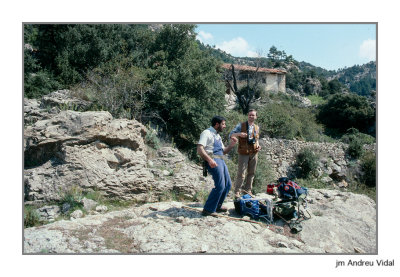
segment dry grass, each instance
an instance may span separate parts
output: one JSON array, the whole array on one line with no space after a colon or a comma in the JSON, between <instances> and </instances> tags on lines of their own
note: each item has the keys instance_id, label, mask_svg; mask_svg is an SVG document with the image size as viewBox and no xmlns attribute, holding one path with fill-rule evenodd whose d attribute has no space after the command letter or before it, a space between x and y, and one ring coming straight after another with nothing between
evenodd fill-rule
<instances>
[{"instance_id":1,"label":"dry grass","mask_svg":"<svg viewBox=\"0 0 400 277\"><path fill-rule=\"evenodd\" d=\"M128 221L132 218L123 216L121 217L115 217L105 222L99 226L88 226L88 228L73 231L71 234L82 242L91 240L93 230L96 228L95 235L104 239L106 249L111 249L119 251L121 253L140 253L140 244L132 238L128 237L122 230L136 224L134 222Z\"/></svg>"}]
</instances>

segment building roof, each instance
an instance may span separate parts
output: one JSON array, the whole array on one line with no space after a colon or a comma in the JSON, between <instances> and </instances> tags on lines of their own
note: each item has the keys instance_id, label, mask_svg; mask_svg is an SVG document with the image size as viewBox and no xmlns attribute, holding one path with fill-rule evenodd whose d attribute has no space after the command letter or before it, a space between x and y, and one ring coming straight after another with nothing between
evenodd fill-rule
<instances>
[{"instance_id":1,"label":"building roof","mask_svg":"<svg viewBox=\"0 0 400 277\"><path fill-rule=\"evenodd\" d=\"M259 67L258 70L258 72L274 73L279 74L286 74L286 71L284 70L275 69L265 68ZM244 65L240 65L234 64L235 69L242 71L256 71L257 69L257 67L255 67ZM222 66L222 68L229 69L231 69L231 64L224 63Z\"/></svg>"}]
</instances>

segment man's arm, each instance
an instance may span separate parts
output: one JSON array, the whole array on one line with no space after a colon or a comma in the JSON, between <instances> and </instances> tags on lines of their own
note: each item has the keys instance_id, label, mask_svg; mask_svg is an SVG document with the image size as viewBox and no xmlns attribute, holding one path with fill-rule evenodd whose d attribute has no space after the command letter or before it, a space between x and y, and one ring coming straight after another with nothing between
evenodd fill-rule
<instances>
[{"instance_id":1,"label":"man's arm","mask_svg":"<svg viewBox=\"0 0 400 277\"><path fill-rule=\"evenodd\" d=\"M203 145L201 144L197 144L197 152L201 157L204 161L208 162L211 168L215 168L217 165L217 164L206 152Z\"/></svg>"},{"instance_id":2,"label":"man's arm","mask_svg":"<svg viewBox=\"0 0 400 277\"><path fill-rule=\"evenodd\" d=\"M256 152L259 152L261 149L261 147L259 143L259 139L257 139L256 142ZM258 134L260 132L258 128Z\"/></svg>"},{"instance_id":3,"label":"man's arm","mask_svg":"<svg viewBox=\"0 0 400 277\"><path fill-rule=\"evenodd\" d=\"M234 129L230 132L229 136L230 138L234 137L238 138L236 137L240 137L244 138L247 137L247 133L241 132L241 123L237 124L239 125L236 125Z\"/></svg>"},{"instance_id":4,"label":"man's arm","mask_svg":"<svg viewBox=\"0 0 400 277\"><path fill-rule=\"evenodd\" d=\"M235 136L231 136L231 141L229 145L223 149L223 154L226 154L230 152L233 147L234 147L238 140Z\"/></svg>"}]
</instances>

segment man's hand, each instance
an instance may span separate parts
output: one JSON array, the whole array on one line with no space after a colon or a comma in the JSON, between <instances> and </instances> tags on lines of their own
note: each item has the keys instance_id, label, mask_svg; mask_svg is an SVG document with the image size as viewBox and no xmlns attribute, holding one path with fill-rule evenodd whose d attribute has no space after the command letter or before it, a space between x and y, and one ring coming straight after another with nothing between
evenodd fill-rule
<instances>
[{"instance_id":1,"label":"man's hand","mask_svg":"<svg viewBox=\"0 0 400 277\"><path fill-rule=\"evenodd\" d=\"M212 158L208 163L211 168L214 168L218 166L216 162L215 162Z\"/></svg>"},{"instance_id":2,"label":"man's hand","mask_svg":"<svg viewBox=\"0 0 400 277\"><path fill-rule=\"evenodd\" d=\"M235 133L231 135L231 139L233 137L237 137L246 138L247 137L247 133L243 132L239 132L241 133Z\"/></svg>"},{"instance_id":3,"label":"man's hand","mask_svg":"<svg viewBox=\"0 0 400 277\"><path fill-rule=\"evenodd\" d=\"M203 159L203 160L207 161L210 167L213 168L217 167L217 163L208 155L207 154L205 150L204 151L204 146L200 144L198 144L197 147L197 152Z\"/></svg>"},{"instance_id":4,"label":"man's hand","mask_svg":"<svg viewBox=\"0 0 400 277\"><path fill-rule=\"evenodd\" d=\"M230 141L230 145L233 146L238 142L238 141L237 137L231 136Z\"/></svg>"}]
</instances>

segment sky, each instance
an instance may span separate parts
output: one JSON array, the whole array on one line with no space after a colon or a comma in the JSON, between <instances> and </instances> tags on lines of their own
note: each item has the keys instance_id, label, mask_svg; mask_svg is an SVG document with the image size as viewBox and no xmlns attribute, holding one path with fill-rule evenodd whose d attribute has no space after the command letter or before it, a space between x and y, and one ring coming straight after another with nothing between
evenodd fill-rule
<instances>
[{"instance_id":1,"label":"sky","mask_svg":"<svg viewBox=\"0 0 400 277\"><path fill-rule=\"evenodd\" d=\"M287 55L292 55L295 60L307 62L328 70L337 70L341 68L364 64L376 60L376 24L371 23L353 24L310 24L272 24L274 23L258 24L250 23L248 24L197 24L196 30L198 39L205 44L218 48L236 57L256 57L259 52L263 56L267 56L271 46L275 46L279 51L285 51Z\"/></svg>"}]
</instances>

